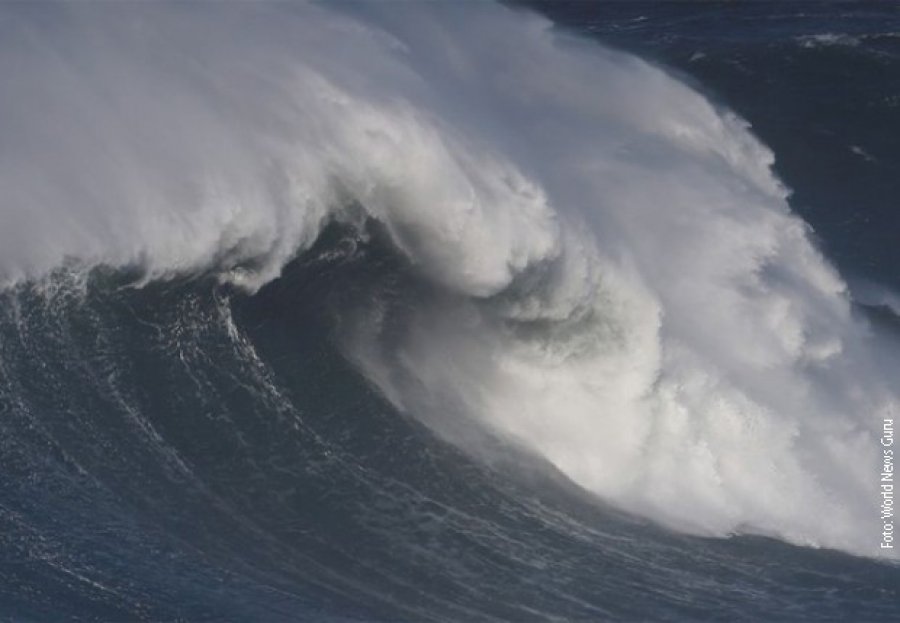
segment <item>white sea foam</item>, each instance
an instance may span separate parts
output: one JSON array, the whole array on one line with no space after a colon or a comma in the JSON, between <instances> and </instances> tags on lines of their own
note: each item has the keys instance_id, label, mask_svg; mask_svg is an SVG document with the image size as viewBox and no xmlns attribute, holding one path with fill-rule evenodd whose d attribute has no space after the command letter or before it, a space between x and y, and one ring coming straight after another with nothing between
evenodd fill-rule
<instances>
[{"instance_id":1,"label":"white sea foam","mask_svg":"<svg viewBox=\"0 0 900 623\"><path fill-rule=\"evenodd\" d=\"M384 224L398 248L441 293L412 312L399 340L382 336L383 307L348 311L347 346L362 370L392 401L452 441L477 453L478 427L486 426L543 457L587 491L673 527L705 534L762 533L797 542L876 555L878 432L898 397L874 356L872 329L853 317L845 284L809 241L808 228L788 211L787 192L770 171L774 156L735 118L662 71L635 58L560 34L536 16L482 3L378 4L342 10L314 5L72 5L65 7L6 5L0 29L0 277L6 283L39 277L61 264L141 266L149 278L211 270L251 290L276 277L284 263L315 239L328 216L353 203Z\"/></svg>"},{"instance_id":2,"label":"white sea foam","mask_svg":"<svg viewBox=\"0 0 900 623\"><path fill-rule=\"evenodd\" d=\"M852 35L841 33L822 33L811 35L803 35L796 38L803 48L812 48L838 46L849 47L855 47L859 45L860 39Z\"/></svg>"}]
</instances>

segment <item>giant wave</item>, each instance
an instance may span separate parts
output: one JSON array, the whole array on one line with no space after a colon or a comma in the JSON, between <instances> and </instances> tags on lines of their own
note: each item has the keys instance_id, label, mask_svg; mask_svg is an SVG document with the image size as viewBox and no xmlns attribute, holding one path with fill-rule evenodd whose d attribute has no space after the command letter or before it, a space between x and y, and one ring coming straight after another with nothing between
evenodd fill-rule
<instances>
[{"instance_id":1,"label":"giant wave","mask_svg":"<svg viewBox=\"0 0 900 623\"><path fill-rule=\"evenodd\" d=\"M128 276L127 288L206 275L251 294L275 281L288 263L311 248L330 225L346 229L350 247L380 236L415 277L399 291L382 282L360 282L331 318L346 357L397 408L482 462L495 459L497 439L550 465L589 495L677 530L704 535L757 534L869 556L884 556L871 527L877 514L881 419L896 414L896 344L854 312L846 284L816 248L809 227L789 211L788 191L772 172L773 156L742 120L653 65L556 31L543 18L497 5L411 5L395 12L387 6L247 5L220 7L163 4L134 6L7 7L0 29L0 74L10 87L0 91L3 141L0 147L0 276L8 293L30 285L51 290L62 275L112 269Z\"/></svg>"}]
</instances>

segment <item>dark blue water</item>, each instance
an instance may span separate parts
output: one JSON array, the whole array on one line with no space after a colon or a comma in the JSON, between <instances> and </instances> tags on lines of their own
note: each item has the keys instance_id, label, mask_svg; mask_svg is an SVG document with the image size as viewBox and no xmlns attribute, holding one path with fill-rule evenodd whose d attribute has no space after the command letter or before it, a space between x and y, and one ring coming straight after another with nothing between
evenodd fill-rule
<instances>
[{"instance_id":1,"label":"dark blue water","mask_svg":"<svg viewBox=\"0 0 900 623\"><path fill-rule=\"evenodd\" d=\"M135 275L95 270L88 279L62 270L49 283L23 285L0 295L0 620L7 621L852 621L900 620L900 568L838 552L801 548L759 537L708 539L672 533L587 499L560 477L510 450L495 465L476 462L393 409L340 354L341 310L378 296L400 317L428 289L376 230L365 240L349 227L333 226L283 274L252 297L203 278L128 287ZM814 227L827 254L849 275L898 286L900 167L900 15L897 5L780 3L541 3L537 6L560 24L666 65L750 121L756 134L775 151L777 172L794 193L791 203Z\"/></svg>"}]
</instances>

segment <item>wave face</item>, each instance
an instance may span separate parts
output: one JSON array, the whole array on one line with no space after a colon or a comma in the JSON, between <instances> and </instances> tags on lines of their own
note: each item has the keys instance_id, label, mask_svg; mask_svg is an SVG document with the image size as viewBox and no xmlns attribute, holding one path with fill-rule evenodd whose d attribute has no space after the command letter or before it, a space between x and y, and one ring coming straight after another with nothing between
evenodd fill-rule
<instances>
[{"instance_id":1,"label":"wave face","mask_svg":"<svg viewBox=\"0 0 900 623\"><path fill-rule=\"evenodd\" d=\"M782 615L791 595L816 590L801 579L814 570L839 588L798 615L845 616L844 590L881 590L870 614L888 613L893 576L865 558L897 558L877 545L882 420L897 414L897 344L890 328L856 314L846 284L812 243L810 228L789 210L788 192L772 172L773 156L742 120L652 64L554 30L546 19L498 5L411 5L5 6L0 36L0 105L0 282L0 467L0 523L3 527L0 603L25 621L74 612L99 619L281 619L542 620L548 618L652 617L660 603L681 618L739 604L748 620ZM769 598L749 608L732 583L737 578ZM821 548L794 561L786 543ZM774 556L783 570L756 577Z\"/></svg>"}]
</instances>

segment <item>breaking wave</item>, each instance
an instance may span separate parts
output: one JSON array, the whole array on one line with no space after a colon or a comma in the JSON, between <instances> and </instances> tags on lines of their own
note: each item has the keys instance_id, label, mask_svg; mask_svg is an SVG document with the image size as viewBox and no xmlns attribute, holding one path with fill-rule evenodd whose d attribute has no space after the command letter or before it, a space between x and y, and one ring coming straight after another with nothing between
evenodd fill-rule
<instances>
[{"instance_id":1,"label":"breaking wave","mask_svg":"<svg viewBox=\"0 0 900 623\"><path fill-rule=\"evenodd\" d=\"M762 534L801 544L881 557L872 526L877 517L881 419L897 413L896 344L856 312L844 281L815 248L809 227L790 212L787 188L772 174L773 154L751 134L748 124L656 66L556 31L544 19L503 6L435 4L351 7L256 5L174 5L41 7L10 5L0 26L0 76L15 87L0 89L0 277L9 291L104 267L129 276L129 288L167 280L209 276L251 294L274 281L293 258L304 257L330 225L352 232L335 252L348 253L377 236L411 275L400 282L356 280L332 319L345 356L396 407L479 460L492 461L503 444L541 459L592 496L675 529L703 535Z\"/></svg>"}]
</instances>

